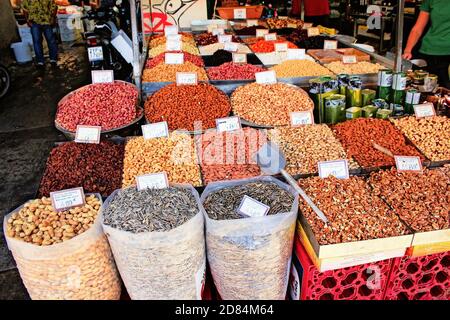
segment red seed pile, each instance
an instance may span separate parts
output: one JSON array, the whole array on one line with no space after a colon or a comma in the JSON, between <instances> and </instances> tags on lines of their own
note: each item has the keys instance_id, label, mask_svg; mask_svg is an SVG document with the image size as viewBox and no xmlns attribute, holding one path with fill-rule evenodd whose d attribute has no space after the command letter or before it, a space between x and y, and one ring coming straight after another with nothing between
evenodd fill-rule
<instances>
[{"instance_id":1,"label":"red seed pile","mask_svg":"<svg viewBox=\"0 0 450 320\"><path fill-rule=\"evenodd\" d=\"M191 131L196 130L200 128L194 128L194 122L201 122L201 130L216 127L216 119L228 116L231 110L230 101L226 94L212 85L204 83L200 83L196 85L181 85L171 84L166 86L159 90L149 97L145 103L145 115L148 122L156 122L167 121L170 130L185 129Z\"/></svg>"},{"instance_id":2,"label":"red seed pile","mask_svg":"<svg viewBox=\"0 0 450 320\"><path fill-rule=\"evenodd\" d=\"M208 77L212 80L248 80L255 79L255 73L258 72L265 71L265 69L261 67L248 64L237 64L232 62L228 62L221 65L217 67L213 67L207 70Z\"/></svg>"},{"instance_id":3,"label":"red seed pile","mask_svg":"<svg viewBox=\"0 0 450 320\"><path fill-rule=\"evenodd\" d=\"M190 62L195 65L199 67L204 67L204 63L202 58L196 55L193 55L189 53L180 51L167 51L169 52L162 53L151 59L148 59L146 63L146 68L149 69L154 67L159 64L164 63L165 63L165 53L183 53L184 57L184 61Z\"/></svg>"},{"instance_id":4,"label":"red seed pile","mask_svg":"<svg viewBox=\"0 0 450 320\"><path fill-rule=\"evenodd\" d=\"M110 141L103 141L98 144L86 144L71 142L65 143L53 149L47 161L46 169L39 188L39 197L49 196L50 192L77 187L83 187L85 192L95 193L99 193L103 196L107 196L117 189L121 188L124 152L124 146Z\"/></svg>"},{"instance_id":5,"label":"red seed pile","mask_svg":"<svg viewBox=\"0 0 450 320\"><path fill-rule=\"evenodd\" d=\"M113 83L102 83L89 85L81 88L62 101L58 106L56 117L56 122L65 129L71 131L76 131L77 125L86 125L101 126L103 130L108 130L124 126L129 124L137 118L136 102L137 104L138 93L135 87L130 84L119 82Z\"/></svg>"}]
</instances>

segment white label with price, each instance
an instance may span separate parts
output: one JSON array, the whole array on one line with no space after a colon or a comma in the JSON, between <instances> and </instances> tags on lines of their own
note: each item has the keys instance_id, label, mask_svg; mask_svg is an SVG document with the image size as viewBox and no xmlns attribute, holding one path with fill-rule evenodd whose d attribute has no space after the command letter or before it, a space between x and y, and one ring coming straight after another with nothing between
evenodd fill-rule
<instances>
[{"instance_id":1,"label":"white label with price","mask_svg":"<svg viewBox=\"0 0 450 320\"><path fill-rule=\"evenodd\" d=\"M247 54L243 53L233 53L232 58L234 63L247 63Z\"/></svg>"},{"instance_id":2,"label":"white label with price","mask_svg":"<svg viewBox=\"0 0 450 320\"><path fill-rule=\"evenodd\" d=\"M319 175L321 178L325 178L331 175L334 176L339 179L348 179L349 177L349 173L348 162L346 159L344 159L340 160L324 161L318 162L318 167Z\"/></svg>"},{"instance_id":3,"label":"white label with price","mask_svg":"<svg viewBox=\"0 0 450 320\"><path fill-rule=\"evenodd\" d=\"M277 34L275 33L267 33L269 34L265 34L264 37L265 41L273 41L277 40Z\"/></svg>"},{"instance_id":4,"label":"white label with price","mask_svg":"<svg viewBox=\"0 0 450 320\"><path fill-rule=\"evenodd\" d=\"M164 31L165 36L178 34L178 27L175 25L171 25L173 26L165 26Z\"/></svg>"},{"instance_id":5,"label":"white label with price","mask_svg":"<svg viewBox=\"0 0 450 320\"><path fill-rule=\"evenodd\" d=\"M207 27L207 31L210 33L212 33L214 29L218 29L219 28L217 24L209 24Z\"/></svg>"},{"instance_id":6,"label":"white label with price","mask_svg":"<svg viewBox=\"0 0 450 320\"><path fill-rule=\"evenodd\" d=\"M258 20L252 19L251 20L247 20L247 27L256 26L258 26Z\"/></svg>"},{"instance_id":7,"label":"white label with price","mask_svg":"<svg viewBox=\"0 0 450 320\"><path fill-rule=\"evenodd\" d=\"M170 41L166 41L166 51L181 51L182 47L182 42L178 40L172 40Z\"/></svg>"},{"instance_id":8,"label":"white label with price","mask_svg":"<svg viewBox=\"0 0 450 320\"><path fill-rule=\"evenodd\" d=\"M302 29L307 29L313 27L313 24L311 23L304 23Z\"/></svg>"},{"instance_id":9,"label":"white label with price","mask_svg":"<svg viewBox=\"0 0 450 320\"><path fill-rule=\"evenodd\" d=\"M150 188L151 189L163 189L168 187L169 185L167 176L166 172L162 172L158 173L148 174L137 176L136 177L137 190L142 190Z\"/></svg>"},{"instance_id":10,"label":"white label with price","mask_svg":"<svg viewBox=\"0 0 450 320\"><path fill-rule=\"evenodd\" d=\"M269 30L265 29L257 29L256 32L256 37L263 37L269 33Z\"/></svg>"},{"instance_id":11,"label":"white label with price","mask_svg":"<svg viewBox=\"0 0 450 320\"><path fill-rule=\"evenodd\" d=\"M114 74L113 70L92 70L91 73L92 83L113 83L114 81Z\"/></svg>"},{"instance_id":12,"label":"white label with price","mask_svg":"<svg viewBox=\"0 0 450 320\"><path fill-rule=\"evenodd\" d=\"M232 40L232 35L220 35L216 36L218 37L218 42L220 43L224 43L231 42Z\"/></svg>"},{"instance_id":13,"label":"white label with price","mask_svg":"<svg viewBox=\"0 0 450 320\"><path fill-rule=\"evenodd\" d=\"M197 80L197 73L179 72L177 72L176 75L176 81L177 85L196 85L198 81Z\"/></svg>"},{"instance_id":14,"label":"white label with price","mask_svg":"<svg viewBox=\"0 0 450 320\"><path fill-rule=\"evenodd\" d=\"M244 8L237 8L239 9L234 9L233 11L234 15L234 19L246 19L246 9Z\"/></svg>"},{"instance_id":15,"label":"white label with price","mask_svg":"<svg viewBox=\"0 0 450 320\"><path fill-rule=\"evenodd\" d=\"M421 172L423 168L421 162L420 157L416 156L394 156L394 157L396 164L397 171L401 172L404 171L417 171Z\"/></svg>"},{"instance_id":16,"label":"white label with price","mask_svg":"<svg viewBox=\"0 0 450 320\"><path fill-rule=\"evenodd\" d=\"M434 107L435 106L431 103L424 103L426 104L422 104L414 105L414 111L416 118L429 117L434 116L436 115Z\"/></svg>"},{"instance_id":17,"label":"white label with price","mask_svg":"<svg viewBox=\"0 0 450 320\"><path fill-rule=\"evenodd\" d=\"M252 217L262 217L266 215L270 209L270 207L246 195L245 194L242 200L238 209L238 213L245 216Z\"/></svg>"},{"instance_id":18,"label":"white label with price","mask_svg":"<svg viewBox=\"0 0 450 320\"><path fill-rule=\"evenodd\" d=\"M50 192L50 196L53 208L57 211L67 210L74 207L81 206L85 204L85 198L83 188L79 187L77 188L67 189L59 191L54 192Z\"/></svg>"},{"instance_id":19,"label":"white label with price","mask_svg":"<svg viewBox=\"0 0 450 320\"><path fill-rule=\"evenodd\" d=\"M168 137L169 135L168 129L168 125L166 121L155 123L154 123L143 125L141 127L144 139L146 140L149 139L164 137Z\"/></svg>"},{"instance_id":20,"label":"white label with price","mask_svg":"<svg viewBox=\"0 0 450 320\"><path fill-rule=\"evenodd\" d=\"M293 127L303 125L314 124L314 120L313 113L312 111L300 111L298 112L291 112L290 116L291 120L291 124Z\"/></svg>"},{"instance_id":21,"label":"white label with price","mask_svg":"<svg viewBox=\"0 0 450 320\"><path fill-rule=\"evenodd\" d=\"M305 59L305 49L287 49L287 60L301 60Z\"/></svg>"},{"instance_id":22,"label":"white label with price","mask_svg":"<svg viewBox=\"0 0 450 320\"><path fill-rule=\"evenodd\" d=\"M232 42L228 42L224 43L224 50L231 52L237 52L239 47L238 43Z\"/></svg>"},{"instance_id":23,"label":"white label with price","mask_svg":"<svg viewBox=\"0 0 450 320\"><path fill-rule=\"evenodd\" d=\"M256 82L259 84L275 84L277 81L276 74L274 70L270 70L272 71L267 71L259 72L255 73Z\"/></svg>"},{"instance_id":24,"label":"white label with price","mask_svg":"<svg viewBox=\"0 0 450 320\"><path fill-rule=\"evenodd\" d=\"M167 35L166 37L166 41L181 41L182 39L182 38L181 34L175 34L171 35Z\"/></svg>"},{"instance_id":25,"label":"white label with price","mask_svg":"<svg viewBox=\"0 0 450 320\"><path fill-rule=\"evenodd\" d=\"M337 41L335 40L325 40L324 43L324 50L332 50L337 49Z\"/></svg>"},{"instance_id":26,"label":"white label with price","mask_svg":"<svg viewBox=\"0 0 450 320\"><path fill-rule=\"evenodd\" d=\"M229 117L216 119L216 127L218 132L231 131L241 129L241 125L240 118L236 116L232 116L234 117Z\"/></svg>"},{"instance_id":27,"label":"white label with price","mask_svg":"<svg viewBox=\"0 0 450 320\"><path fill-rule=\"evenodd\" d=\"M342 62L345 64L352 64L357 63L357 59L355 55L343 55L342 58Z\"/></svg>"},{"instance_id":28,"label":"white label with price","mask_svg":"<svg viewBox=\"0 0 450 320\"><path fill-rule=\"evenodd\" d=\"M287 52L288 48L288 44L286 43L275 43L275 51L278 52Z\"/></svg>"},{"instance_id":29,"label":"white label with price","mask_svg":"<svg viewBox=\"0 0 450 320\"><path fill-rule=\"evenodd\" d=\"M183 64L184 62L184 54L182 53L165 53L165 64Z\"/></svg>"},{"instance_id":30,"label":"white label with price","mask_svg":"<svg viewBox=\"0 0 450 320\"><path fill-rule=\"evenodd\" d=\"M216 28L211 31L212 35L216 36L220 35L224 35L225 34L225 30L222 28Z\"/></svg>"},{"instance_id":31,"label":"white label with price","mask_svg":"<svg viewBox=\"0 0 450 320\"><path fill-rule=\"evenodd\" d=\"M307 33L308 37L319 36L320 34L319 28L315 27L311 27L307 29Z\"/></svg>"},{"instance_id":32,"label":"white label with price","mask_svg":"<svg viewBox=\"0 0 450 320\"><path fill-rule=\"evenodd\" d=\"M89 143L98 144L100 141L101 130L101 126L93 126L77 125L77 127L74 141L78 143Z\"/></svg>"}]
</instances>

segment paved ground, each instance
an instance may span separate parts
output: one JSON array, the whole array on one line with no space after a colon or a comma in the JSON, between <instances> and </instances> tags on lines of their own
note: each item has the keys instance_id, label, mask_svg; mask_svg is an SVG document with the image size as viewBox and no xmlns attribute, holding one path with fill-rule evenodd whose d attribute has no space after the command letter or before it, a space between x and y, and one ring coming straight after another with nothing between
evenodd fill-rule
<instances>
[{"instance_id":1,"label":"paved ground","mask_svg":"<svg viewBox=\"0 0 450 320\"><path fill-rule=\"evenodd\" d=\"M64 137L54 128L53 123L57 102L67 93L87 83L90 79L86 59L85 48L81 47L61 48L60 60L57 68L53 69L48 65L45 71L40 72L32 65L19 66L15 65L10 66L12 77L12 87L10 93L0 101L0 151L2 155L0 159L0 175L1 179L0 190L0 299L29 299L12 258L9 253L3 235L3 216L35 195L45 164L46 159L55 141L63 141Z\"/></svg>"}]
</instances>

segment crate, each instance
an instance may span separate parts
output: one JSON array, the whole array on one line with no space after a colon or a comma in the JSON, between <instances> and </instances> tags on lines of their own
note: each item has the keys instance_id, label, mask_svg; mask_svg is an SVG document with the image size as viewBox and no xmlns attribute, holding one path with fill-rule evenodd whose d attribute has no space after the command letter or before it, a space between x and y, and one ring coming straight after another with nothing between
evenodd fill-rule
<instances>
[{"instance_id":1,"label":"crate","mask_svg":"<svg viewBox=\"0 0 450 320\"><path fill-rule=\"evenodd\" d=\"M392 259L329 271L320 272L311 260L298 238L295 242L295 250L292 264L288 292L292 300L379 300L383 299L393 261Z\"/></svg>"},{"instance_id":2,"label":"crate","mask_svg":"<svg viewBox=\"0 0 450 320\"><path fill-rule=\"evenodd\" d=\"M404 257L395 259L386 292L385 299L388 300L450 300L450 251L419 257Z\"/></svg>"}]
</instances>

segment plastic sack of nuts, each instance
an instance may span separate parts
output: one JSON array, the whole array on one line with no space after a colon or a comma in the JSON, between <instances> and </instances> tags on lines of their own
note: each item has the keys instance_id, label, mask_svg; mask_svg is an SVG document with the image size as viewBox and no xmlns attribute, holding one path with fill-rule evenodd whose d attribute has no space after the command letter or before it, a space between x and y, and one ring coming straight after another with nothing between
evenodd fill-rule
<instances>
[{"instance_id":1,"label":"plastic sack of nuts","mask_svg":"<svg viewBox=\"0 0 450 320\"><path fill-rule=\"evenodd\" d=\"M201 201L205 209L207 256L214 282L222 299L226 300L249 299L285 299L288 282L290 264L298 206L298 196L292 188L272 177L266 176L247 179L210 183L202 194ZM245 217L236 212L245 195L270 207L267 215L258 217Z\"/></svg>"},{"instance_id":2,"label":"plastic sack of nuts","mask_svg":"<svg viewBox=\"0 0 450 320\"><path fill-rule=\"evenodd\" d=\"M203 289L206 265L204 231L204 221L202 209L197 191L190 185L172 185L168 188L162 189L150 189L138 190L134 187L117 190L105 201L105 205L103 227L110 244L120 273L130 297L135 300L158 300L167 299L172 300L179 299L188 300L201 299Z\"/></svg>"},{"instance_id":3,"label":"plastic sack of nuts","mask_svg":"<svg viewBox=\"0 0 450 320\"><path fill-rule=\"evenodd\" d=\"M86 196L86 205L57 213L51 205L50 197L29 201L6 216L4 222L4 232L8 246L12 253L24 284L32 300L119 300L121 292L121 285L109 245L101 226L100 209L102 202L99 194ZM76 223L78 219L87 220L81 225ZM40 241L41 234L44 241Z\"/></svg>"}]
</instances>

